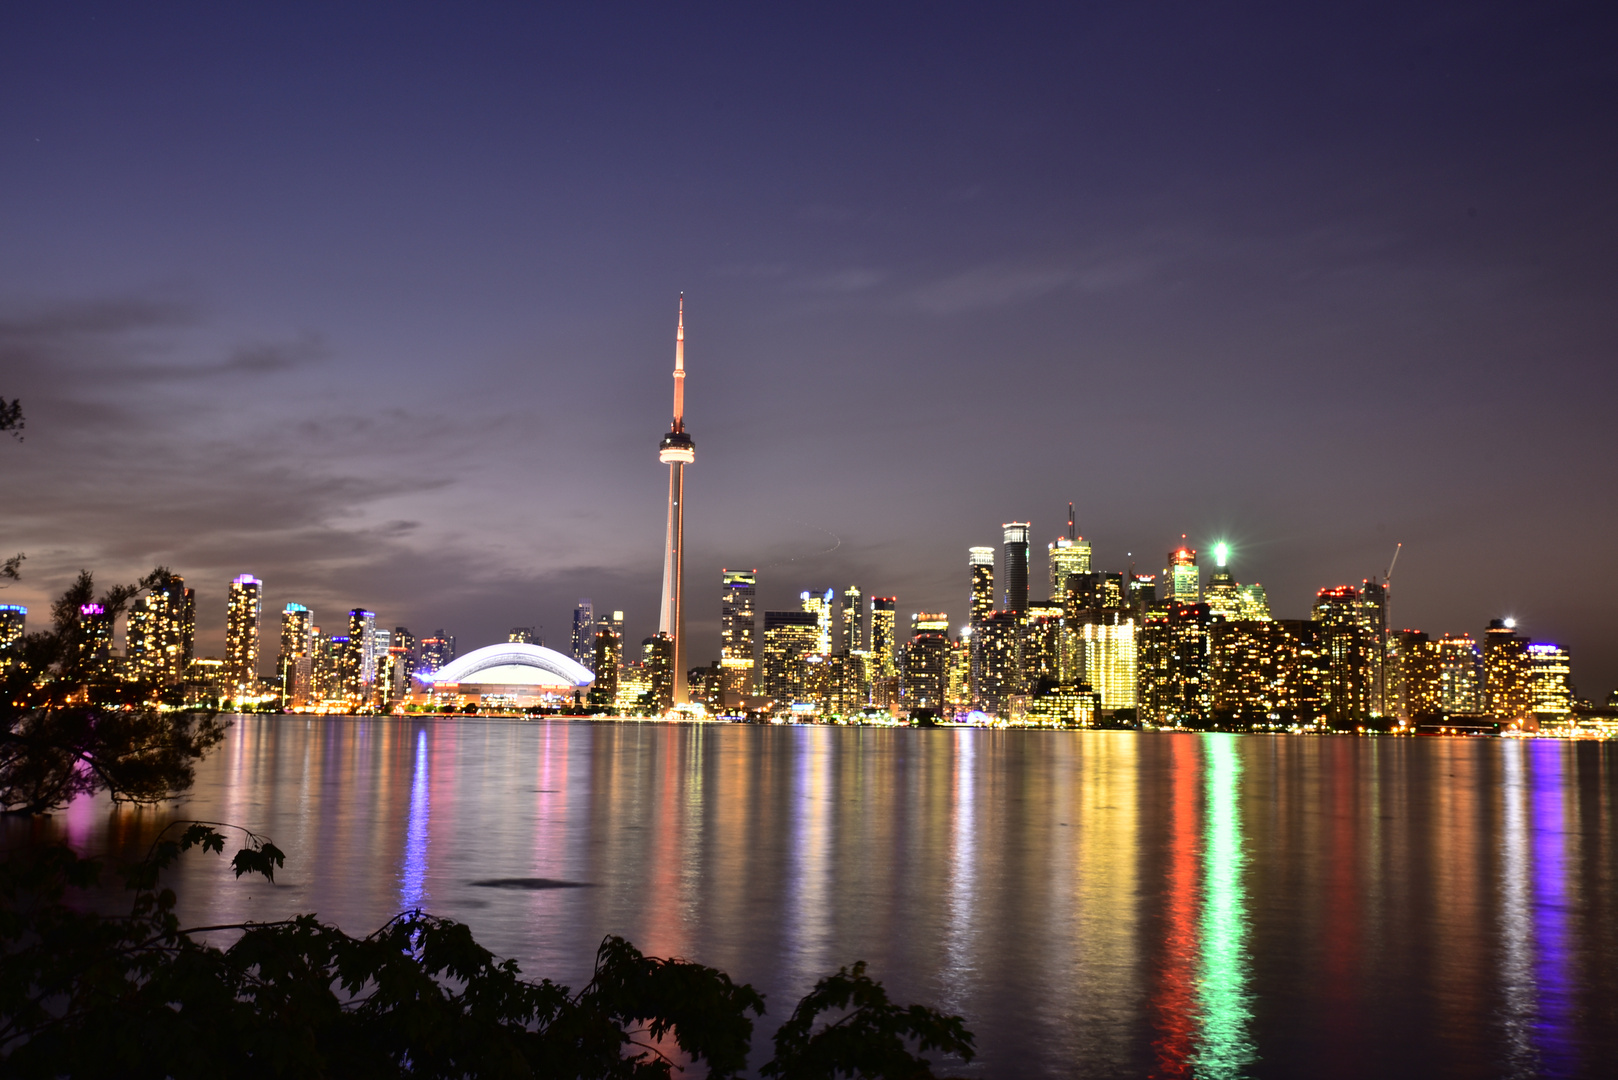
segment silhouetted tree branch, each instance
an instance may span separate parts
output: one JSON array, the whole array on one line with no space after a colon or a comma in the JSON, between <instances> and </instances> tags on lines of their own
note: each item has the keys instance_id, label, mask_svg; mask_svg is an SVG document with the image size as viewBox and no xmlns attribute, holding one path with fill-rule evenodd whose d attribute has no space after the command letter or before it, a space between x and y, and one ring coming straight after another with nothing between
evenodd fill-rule
<instances>
[{"instance_id":1,"label":"silhouetted tree branch","mask_svg":"<svg viewBox=\"0 0 1618 1080\"><path fill-rule=\"evenodd\" d=\"M26 636L6 649L0 677L0 808L10 812L44 813L62 807L78 795L107 790L115 800L150 803L174 797L192 784L195 762L222 739L227 725L214 712L170 710L154 704L161 688L149 682L115 674L94 640L97 623L81 615L86 606L97 602L102 610L96 619L109 626L140 591L168 582L170 571L160 566L137 585L116 585L96 598L93 576L85 570L52 606L52 630Z\"/></svg>"},{"instance_id":2,"label":"silhouetted tree branch","mask_svg":"<svg viewBox=\"0 0 1618 1080\"><path fill-rule=\"evenodd\" d=\"M20 406L20 399L13 399L9 402L0 396L0 432L8 431L19 441L23 441L22 433L25 427L25 419Z\"/></svg>"},{"instance_id":3,"label":"silhouetted tree branch","mask_svg":"<svg viewBox=\"0 0 1618 1080\"><path fill-rule=\"evenodd\" d=\"M682 960L647 957L618 936L602 941L591 981L577 993L550 980L526 981L512 960L499 960L476 943L466 926L411 910L358 939L307 914L275 922L180 929L172 890L157 888L162 872L190 847L222 855L228 826L192 821L176 838L166 831L125 878L137 895L129 917L103 917L66 902L68 890L95 885L101 865L54 846L0 864L0 1071L16 1076L141 1076L187 1078L234 1076L669 1078L673 1063L655 1044L668 1039L712 1078L734 1077L746 1064L755 1017L764 1013L763 996L720 971ZM762 1070L768 1076L932 1078L930 1065L906 1048L939 1049L970 1061L973 1043L961 1020L921 1006L895 1007L860 963L820 982L775 1038L776 1055ZM248 832L233 871L272 878L284 855L264 838ZM241 934L222 950L194 938L203 930ZM815 1032L818 1015L841 1009L846 1015Z\"/></svg>"}]
</instances>

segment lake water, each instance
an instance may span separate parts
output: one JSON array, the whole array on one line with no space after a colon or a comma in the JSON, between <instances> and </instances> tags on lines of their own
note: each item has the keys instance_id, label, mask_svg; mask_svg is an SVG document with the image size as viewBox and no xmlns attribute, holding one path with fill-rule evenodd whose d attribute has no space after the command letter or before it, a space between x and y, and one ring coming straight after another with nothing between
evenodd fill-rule
<instances>
[{"instance_id":1,"label":"lake water","mask_svg":"<svg viewBox=\"0 0 1618 1080\"><path fill-rule=\"evenodd\" d=\"M85 851L128 850L175 815L239 823L269 835L289 856L276 885L231 877L221 858L189 855L177 880L185 916L209 923L313 911L357 934L412 906L464 921L497 954L517 957L526 973L583 985L601 936L620 933L650 954L682 956L718 967L768 994L754 1055L817 977L863 958L894 995L964 1014L979 1043L978 1061L949 1071L976 1076L1611 1076L1618 1071L1618 745L1594 743L1109 732L879 729L464 719L240 717L179 811L118 811L86 799L45 823L8 822L5 843L55 832Z\"/></svg>"}]
</instances>

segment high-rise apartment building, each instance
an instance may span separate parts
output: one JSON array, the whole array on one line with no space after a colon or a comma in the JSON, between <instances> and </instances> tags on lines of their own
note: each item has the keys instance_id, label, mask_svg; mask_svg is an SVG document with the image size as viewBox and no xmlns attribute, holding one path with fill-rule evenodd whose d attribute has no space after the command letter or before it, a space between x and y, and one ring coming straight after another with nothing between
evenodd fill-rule
<instances>
[{"instance_id":1,"label":"high-rise apartment building","mask_svg":"<svg viewBox=\"0 0 1618 1080\"><path fill-rule=\"evenodd\" d=\"M160 582L132 605L127 626L126 651L131 675L138 679L166 685L175 685L183 681L194 655L195 611L194 590L185 588L182 577L171 575L166 581Z\"/></svg>"},{"instance_id":2,"label":"high-rise apartment building","mask_svg":"<svg viewBox=\"0 0 1618 1080\"><path fill-rule=\"evenodd\" d=\"M4 650L22 638L26 632L26 618L28 609L24 606L12 604L0 604L0 651ZM0 668L4 667L7 661L4 656L0 654Z\"/></svg>"},{"instance_id":3,"label":"high-rise apartment building","mask_svg":"<svg viewBox=\"0 0 1618 1080\"><path fill-rule=\"evenodd\" d=\"M447 666L457 657L455 636L447 635L441 627L432 637L423 638L420 643L420 663L424 672L436 672Z\"/></svg>"},{"instance_id":4,"label":"high-rise apartment building","mask_svg":"<svg viewBox=\"0 0 1618 1080\"><path fill-rule=\"evenodd\" d=\"M896 674L895 638L896 626L896 597L883 597L873 596L871 600L870 621L870 647L872 670L869 675L873 679L892 679Z\"/></svg>"},{"instance_id":5,"label":"high-rise apartment building","mask_svg":"<svg viewBox=\"0 0 1618 1080\"><path fill-rule=\"evenodd\" d=\"M971 676L971 650L972 627L963 628L962 634L950 643L947 665L945 696L946 706L955 709L969 708L972 703Z\"/></svg>"},{"instance_id":6,"label":"high-rise apartment building","mask_svg":"<svg viewBox=\"0 0 1618 1080\"><path fill-rule=\"evenodd\" d=\"M262 582L249 574L242 574L232 581L228 592L224 678L234 697L244 692L256 692L259 678L258 669L260 650L260 626L262 603Z\"/></svg>"},{"instance_id":7,"label":"high-rise apartment building","mask_svg":"<svg viewBox=\"0 0 1618 1080\"><path fill-rule=\"evenodd\" d=\"M732 673L725 678L730 688L739 693L751 693L756 652L756 605L757 569L733 571L722 569L721 595L720 600L721 666Z\"/></svg>"},{"instance_id":8,"label":"high-rise apartment building","mask_svg":"<svg viewBox=\"0 0 1618 1080\"><path fill-rule=\"evenodd\" d=\"M1521 727L1532 715L1530 689L1530 668L1527 638L1515 633L1515 620L1494 619L1488 625L1483 642L1484 710L1497 722Z\"/></svg>"},{"instance_id":9,"label":"high-rise apartment building","mask_svg":"<svg viewBox=\"0 0 1618 1080\"><path fill-rule=\"evenodd\" d=\"M994 611L994 577L995 549L988 546L969 547L968 557L970 580L969 609L971 633L968 640L969 654L969 684L968 691L970 702L976 704L981 698L982 658L982 625Z\"/></svg>"},{"instance_id":10,"label":"high-rise apartment building","mask_svg":"<svg viewBox=\"0 0 1618 1080\"><path fill-rule=\"evenodd\" d=\"M1134 709L1137 703L1137 621L1132 612L1118 608L1091 608L1079 613L1071 628L1077 640L1076 658L1071 673L1064 669L1064 682L1087 682L1099 697L1099 705L1103 710Z\"/></svg>"},{"instance_id":11,"label":"high-rise apartment building","mask_svg":"<svg viewBox=\"0 0 1618 1080\"><path fill-rule=\"evenodd\" d=\"M591 668L594 662L594 634L596 629L593 604L589 598L580 598L572 613L572 619L570 641L570 654L574 660L587 668Z\"/></svg>"},{"instance_id":12,"label":"high-rise apartment building","mask_svg":"<svg viewBox=\"0 0 1618 1080\"><path fill-rule=\"evenodd\" d=\"M1237 585L1238 613L1237 618L1243 621L1269 621L1272 616L1265 589L1262 584Z\"/></svg>"},{"instance_id":13,"label":"high-rise apartment building","mask_svg":"<svg viewBox=\"0 0 1618 1080\"><path fill-rule=\"evenodd\" d=\"M1201 726L1210 720L1212 708L1210 614L1207 604L1180 604L1171 602L1147 613L1139 627L1137 661L1137 706L1141 721L1159 726Z\"/></svg>"},{"instance_id":14,"label":"high-rise apartment building","mask_svg":"<svg viewBox=\"0 0 1618 1080\"><path fill-rule=\"evenodd\" d=\"M1352 585L1319 590L1312 617L1320 628L1322 646L1326 660L1327 679L1324 688L1324 709L1328 725L1337 730L1350 730L1365 723L1368 715L1368 648L1364 637L1361 597Z\"/></svg>"},{"instance_id":15,"label":"high-rise apartment building","mask_svg":"<svg viewBox=\"0 0 1618 1080\"><path fill-rule=\"evenodd\" d=\"M283 610L280 632L280 646L277 659L277 677L280 684L282 707L298 707L308 704L312 695L314 626L310 609L301 603L289 602Z\"/></svg>"},{"instance_id":16,"label":"high-rise apartment building","mask_svg":"<svg viewBox=\"0 0 1618 1080\"><path fill-rule=\"evenodd\" d=\"M1366 668L1366 706L1368 714L1375 718L1390 716L1396 711L1396 702L1391 700L1388 691L1387 668L1388 637L1387 630L1387 585L1373 578L1363 580L1360 595L1359 621Z\"/></svg>"},{"instance_id":17,"label":"high-rise apartment building","mask_svg":"<svg viewBox=\"0 0 1618 1080\"><path fill-rule=\"evenodd\" d=\"M818 613L809 611L765 611L764 616L764 631L762 649L762 687L764 694L774 698L778 706L789 704L805 697L805 657L819 653L821 627Z\"/></svg>"},{"instance_id":18,"label":"high-rise apartment building","mask_svg":"<svg viewBox=\"0 0 1618 1080\"><path fill-rule=\"evenodd\" d=\"M348 694L357 698L365 698L368 689L376 683L377 660L380 653L385 651L385 647L379 649L375 613L365 609L357 608L349 611L348 635L351 658L349 668L349 681L345 689Z\"/></svg>"},{"instance_id":19,"label":"high-rise apartment building","mask_svg":"<svg viewBox=\"0 0 1618 1080\"><path fill-rule=\"evenodd\" d=\"M1318 624L1311 621L1239 620L1226 622L1216 621L1209 627L1211 700L1214 723L1224 728L1314 726L1322 719L1322 687L1327 677Z\"/></svg>"},{"instance_id":20,"label":"high-rise apartment building","mask_svg":"<svg viewBox=\"0 0 1618 1080\"><path fill-rule=\"evenodd\" d=\"M99 675L106 672L111 662L113 638L113 620L102 605L97 603L90 603L79 606L79 659L82 672L87 675Z\"/></svg>"},{"instance_id":21,"label":"high-rise apartment building","mask_svg":"<svg viewBox=\"0 0 1618 1080\"><path fill-rule=\"evenodd\" d=\"M594 706L612 707L616 703L619 690L619 671L622 660L622 633L604 626L596 632L594 643L594 670L596 674L588 695L588 703Z\"/></svg>"},{"instance_id":22,"label":"high-rise apartment building","mask_svg":"<svg viewBox=\"0 0 1618 1080\"><path fill-rule=\"evenodd\" d=\"M396 626L392 634L392 648L394 652L404 657L403 665L404 685L408 688L414 689L413 677L420 669L420 642L407 628Z\"/></svg>"},{"instance_id":23,"label":"high-rise apartment building","mask_svg":"<svg viewBox=\"0 0 1618 1080\"><path fill-rule=\"evenodd\" d=\"M911 637L904 649L901 696L910 709L941 710L944 706L947 681L948 635L949 621L946 613L917 612L911 619Z\"/></svg>"},{"instance_id":24,"label":"high-rise apartment building","mask_svg":"<svg viewBox=\"0 0 1618 1080\"><path fill-rule=\"evenodd\" d=\"M1021 613L1026 611L1029 598L1029 549L1030 523L1003 523L1004 599L1003 610Z\"/></svg>"},{"instance_id":25,"label":"high-rise apartment building","mask_svg":"<svg viewBox=\"0 0 1618 1080\"><path fill-rule=\"evenodd\" d=\"M1447 714L1460 713L1480 713L1484 711L1484 667L1482 650L1470 635L1446 635L1434 644L1437 650L1441 685L1441 711Z\"/></svg>"},{"instance_id":26,"label":"high-rise apartment building","mask_svg":"<svg viewBox=\"0 0 1618 1080\"><path fill-rule=\"evenodd\" d=\"M666 633L660 632L642 641L642 663L648 682L652 705L660 713L670 709L675 702L675 675L673 664L675 655L674 640Z\"/></svg>"},{"instance_id":27,"label":"high-rise apartment building","mask_svg":"<svg viewBox=\"0 0 1618 1080\"><path fill-rule=\"evenodd\" d=\"M1573 710L1573 693L1569 683L1570 667L1568 651L1562 647L1551 643L1532 643L1527 646L1528 660L1528 694L1530 710L1539 724L1565 722Z\"/></svg>"},{"instance_id":28,"label":"high-rise apartment building","mask_svg":"<svg viewBox=\"0 0 1618 1080\"><path fill-rule=\"evenodd\" d=\"M997 611L986 618L974 632L979 654L978 707L990 714L1004 718L1009 717L1016 698L1025 692L1022 676L1022 643L1023 615L1014 611Z\"/></svg>"},{"instance_id":29,"label":"high-rise apartment building","mask_svg":"<svg viewBox=\"0 0 1618 1080\"><path fill-rule=\"evenodd\" d=\"M1062 666L1064 635L1064 611L1062 603L1044 601L1030 603L1024 614L1022 636L1023 640L1022 655L1023 683L1031 688L1042 679L1054 683L1063 681Z\"/></svg>"},{"instance_id":30,"label":"high-rise apartment building","mask_svg":"<svg viewBox=\"0 0 1618 1080\"><path fill-rule=\"evenodd\" d=\"M842 593L841 622L841 650L851 653L863 652L865 648L863 593L857 585L851 585Z\"/></svg>"},{"instance_id":31,"label":"high-rise apartment building","mask_svg":"<svg viewBox=\"0 0 1618 1080\"><path fill-rule=\"evenodd\" d=\"M519 644L537 644L539 635L536 626L518 626L509 628L507 642Z\"/></svg>"},{"instance_id":32,"label":"high-rise apartment building","mask_svg":"<svg viewBox=\"0 0 1618 1080\"><path fill-rule=\"evenodd\" d=\"M824 590L808 590L800 593L800 601L805 612L813 613L816 617L819 630L816 652L828 655L832 650L833 610L836 592L829 588Z\"/></svg>"},{"instance_id":33,"label":"high-rise apartment building","mask_svg":"<svg viewBox=\"0 0 1618 1080\"><path fill-rule=\"evenodd\" d=\"M1091 544L1077 533L1072 503L1070 502L1067 534L1048 545L1050 584L1049 597L1059 600L1065 596L1069 577L1079 574L1089 574L1091 570Z\"/></svg>"},{"instance_id":34,"label":"high-rise apartment building","mask_svg":"<svg viewBox=\"0 0 1618 1080\"><path fill-rule=\"evenodd\" d=\"M1163 588L1159 595L1162 600L1183 604L1196 604L1200 598L1200 574L1197 564L1196 551L1183 544L1178 548L1170 552L1167 557L1167 565L1162 575Z\"/></svg>"}]
</instances>

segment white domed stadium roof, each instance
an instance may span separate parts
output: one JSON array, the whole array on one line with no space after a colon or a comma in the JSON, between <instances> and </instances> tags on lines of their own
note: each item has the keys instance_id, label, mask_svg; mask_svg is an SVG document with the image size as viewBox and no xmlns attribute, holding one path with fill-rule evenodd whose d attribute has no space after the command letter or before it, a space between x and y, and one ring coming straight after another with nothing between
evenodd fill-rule
<instances>
[{"instance_id":1,"label":"white domed stadium roof","mask_svg":"<svg viewBox=\"0 0 1618 1080\"><path fill-rule=\"evenodd\" d=\"M500 643L478 649L458 658L437 672L417 674L418 681L431 684L466 684L582 688L591 684L595 678L589 669L556 651L536 645L521 643Z\"/></svg>"}]
</instances>

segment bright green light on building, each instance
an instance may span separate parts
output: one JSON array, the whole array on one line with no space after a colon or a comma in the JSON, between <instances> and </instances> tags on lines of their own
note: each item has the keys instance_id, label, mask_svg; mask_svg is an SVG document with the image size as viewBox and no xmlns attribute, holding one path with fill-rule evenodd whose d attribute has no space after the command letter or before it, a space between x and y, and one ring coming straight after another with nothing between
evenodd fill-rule
<instances>
[{"instance_id":1,"label":"bright green light on building","mask_svg":"<svg viewBox=\"0 0 1618 1080\"><path fill-rule=\"evenodd\" d=\"M1218 567L1222 568L1226 566L1229 550L1229 546L1226 542L1220 541L1215 544L1213 548L1213 553Z\"/></svg>"}]
</instances>

